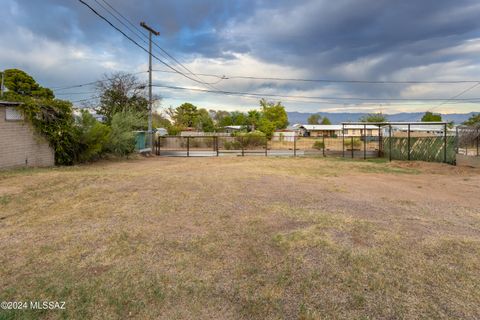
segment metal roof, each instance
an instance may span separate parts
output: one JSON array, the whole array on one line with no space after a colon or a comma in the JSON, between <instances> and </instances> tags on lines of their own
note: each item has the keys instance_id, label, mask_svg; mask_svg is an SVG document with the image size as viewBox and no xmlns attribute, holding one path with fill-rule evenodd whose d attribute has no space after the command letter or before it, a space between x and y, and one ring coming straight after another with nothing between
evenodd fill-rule
<instances>
[{"instance_id":1,"label":"metal roof","mask_svg":"<svg viewBox=\"0 0 480 320\"><path fill-rule=\"evenodd\" d=\"M395 125L410 125L408 124L415 125L445 125L449 123L445 122L369 122L368 125L382 126ZM367 123L364 122L342 122L342 125L348 126L353 125L360 125L362 126Z\"/></svg>"},{"instance_id":2,"label":"metal roof","mask_svg":"<svg viewBox=\"0 0 480 320\"><path fill-rule=\"evenodd\" d=\"M343 129L342 125L303 125L299 127L307 130L330 131L334 130L335 131L341 130ZM378 129L378 126L367 124L363 124L361 125L350 125L344 128L347 129L365 129L363 128L370 129Z\"/></svg>"},{"instance_id":3,"label":"metal roof","mask_svg":"<svg viewBox=\"0 0 480 320\"><path fill-rule=\"evenodd\" d=\"M303 128L307 130L342 130L342 126L340 125L311 125L305 124L307 125L301 125L300 128Z\"/></svg>"}]
</instances>

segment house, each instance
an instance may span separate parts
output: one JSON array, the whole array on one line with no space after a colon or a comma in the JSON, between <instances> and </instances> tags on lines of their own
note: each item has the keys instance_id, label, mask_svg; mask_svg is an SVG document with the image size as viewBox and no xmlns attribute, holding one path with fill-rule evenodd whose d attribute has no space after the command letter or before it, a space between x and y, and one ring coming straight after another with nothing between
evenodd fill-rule
<instances>
[{"instance_id":1,"label":"house","mask_svg":"<svg viewBox=\"0 0 480 320\"><path fill-rule=\"evenodd\" d=\"M364 135L368 137L375 136L379 136L381 130L380 130L379 126L366 124L364 125L360 124L350 125L350 124L344 126L344 133L345 137L359 137L364 136ZM341 124L340 127L342 127Z\"/></svg>"},{"instance_id":2,"label":"house","mask_svg":"<svg viewBox=\"0 0 480 320\"><path fill-rule=\"evenodd\" d=\"M54 151L45 138L36 132L31 124L25 120L23 114L18 110L18 106L22 104L17 102L0 101L0 168L9 168L25 166L32 166L37 167L50 166L54 166Z\"/></svg>"},{"instance_id":3,"label":"house","mask_svg":"<svg viewBox=\"0 0 480 320\"><path fill-rule=\"evenodd\" d=\"M299 128L300 136L309 137L341 137L343 134L346 137L354 136L359 137L364 135L369 136L377 136L379 133L379 127L374 125L367 125L345 125L344 127L341 125L302 125L297 128Z\"/></svg>"},{"instance_id":4,"label":"house","mask_svg":"<svg viewBox=\"0 0 480 320\"><path fill-rule=\"evenodd\" d=\"M342 126L340 125L310 125L306 124L308 125L301 125L297 128L299 128L300 136L309 137L334 137L341 136L342 134Z\"/></svg>"},{"instance_id":5,"label":"house","mask_svg":"<svg viewBox=\"0 0 480 320\"><path fill-rule=\"evenodd\" d=\"M232 133L244 130L246 129L246 126L238 125L229 125L231 126L226 126L223 128L226 133Z\"/></svg>"}]
</instances>

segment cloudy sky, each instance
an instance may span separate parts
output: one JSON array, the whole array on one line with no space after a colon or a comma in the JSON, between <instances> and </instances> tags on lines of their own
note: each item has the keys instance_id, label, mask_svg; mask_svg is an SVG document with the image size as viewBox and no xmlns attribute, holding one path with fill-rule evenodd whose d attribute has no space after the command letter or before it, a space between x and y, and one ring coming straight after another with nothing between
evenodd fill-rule
<instances>
[{"instance_id":1,"label":"cloudy sky","mask_svg":"<svg viewBox=\"0 0 480 320\"><path fill-rule=\"evenodd\" d=\"M307 0L303 1L229 0L137 0L83 0L146 48L145 39L115 12L112 7L136 25L143 20L162 33L154 40L184 66L161 55L160 49L155 46L155 55L176 69L186 73L187 69L197 74L188 76L204 83L195 82L179 74L154 72L154 85L271 95L270 100L277 99L283 101L289 111L315 112L320 111L340 112L381 111L388 113L431 110L439 112L459 112L480 111L480 101L447 100L455 96L459 99L480 99L480 87L474 82L460 82L480 80L480 2L476 0ZM62 87L90 82L100 79L103 75L118 71L136 73L141 80L147 80L147 55L77 0L2 0L0 13L1 29L0 69L20 68L32 75L45 87ZM185 100L207 108L234 110L245 110L258 106L258 96L235 96L205 92L156 87L153 91L163 97L161 107L177 106ZM406 81L429 82L458 81L458 83L384 83L318 82L239 79L234 76L249 76L267 78L327 79L345 81ZM96 96L92 86L55 91L59 97L76 101ZM154 60L154 70L169 70L166 66ZM113 17L111 13L132 29L134 34ZM202 74L223 76L227 79Z\"/></svg>"}]
</instances>

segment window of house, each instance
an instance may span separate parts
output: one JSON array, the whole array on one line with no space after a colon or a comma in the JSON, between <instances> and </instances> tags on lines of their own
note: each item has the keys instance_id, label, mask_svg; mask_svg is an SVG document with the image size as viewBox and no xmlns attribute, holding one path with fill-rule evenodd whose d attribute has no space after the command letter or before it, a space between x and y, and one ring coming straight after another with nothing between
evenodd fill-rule
<instances>
[{"instance_id":1,"label":"window of house","mask_svg":"<svg viewBox=\"0 0 480 320\"><path fill-rule=\"evenodd\" d=\"M23 113L16 108L14 107L6 107L6 111L5 120L10 121L19 121L24 120L24 116Z\"/></svg>"}]
</instances>

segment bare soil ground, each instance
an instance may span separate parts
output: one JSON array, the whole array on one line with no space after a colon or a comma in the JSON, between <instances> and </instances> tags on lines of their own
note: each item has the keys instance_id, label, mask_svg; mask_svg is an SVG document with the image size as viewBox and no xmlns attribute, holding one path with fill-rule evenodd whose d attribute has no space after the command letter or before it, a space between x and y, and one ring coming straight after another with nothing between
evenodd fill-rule
<instances>
[{"instance_id":1,"label":"bare soil ground","mask_svg":"<svg viewBox=\"0 0 480 320\"><path fill-rule=\"evenodd\" d=\"M295 319L479 319L480 313L480 171L439 164L342 160L317 158L246 158L156 158L103 163L68 168L36 169L0 172L0 301L66 301L66 310L34 310L0 311L0 319L72 319Z\"/></svg>"}]
</instances>

